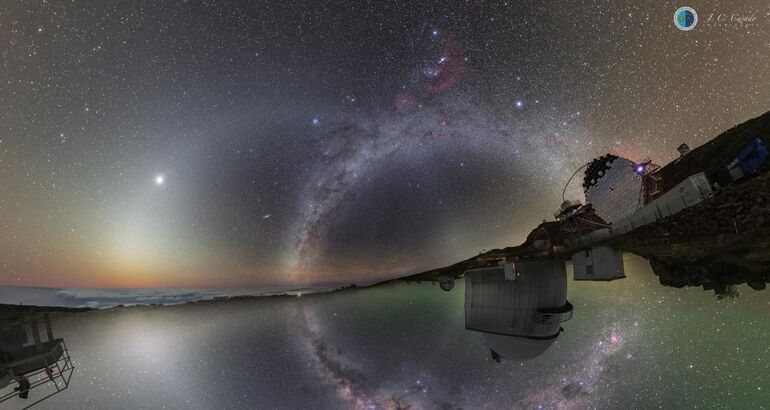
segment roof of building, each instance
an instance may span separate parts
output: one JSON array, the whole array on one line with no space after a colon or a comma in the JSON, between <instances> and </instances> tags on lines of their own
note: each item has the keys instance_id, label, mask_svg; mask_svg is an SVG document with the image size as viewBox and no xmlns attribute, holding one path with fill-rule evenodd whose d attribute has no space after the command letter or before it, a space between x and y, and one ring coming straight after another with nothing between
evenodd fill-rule
<instances>
[{"instance_id":1,"label":"roof of building","mask_svg":"<svg viewBox=\"0 0 770 410\"><path fill-rule=\"evenodd\" d=\"M530 232L524 244L532 244L536 240L548 240L553 245L560 245L564 242L560 228L561 222L555 221L548 221L542 223Z\"/></svg>"},{"instance_id":2,"label":"roof of building","mask_svg":"<svg viewBox=\"0 0 770 410\"><path fill-rule=\"evenodd\" d=\"M662 190L666 191L672 188L690 176L699 172L703 172L711 179L720 170L724 168L739 154L741 150L755 138L761 138L766 145L770 145L770 111L762 115L732 128L706 143L692 150L686 155L661 168L660 173L662 180Z\"/></svg>"}]
</instances>

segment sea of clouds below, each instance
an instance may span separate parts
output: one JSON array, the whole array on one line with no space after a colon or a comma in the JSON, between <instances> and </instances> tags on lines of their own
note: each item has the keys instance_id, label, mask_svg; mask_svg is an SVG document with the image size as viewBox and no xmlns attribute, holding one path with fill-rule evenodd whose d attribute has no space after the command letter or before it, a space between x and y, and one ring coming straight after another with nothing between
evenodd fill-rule
<instances>
[{"instance_id":1,"label":"sea of clouds below","mask_svg":"<svg viewBox=\"0 0 770 410\"><path fill-rule=\"evenodd\" d=\"M122 305L177 304L201 300L239 296L266 296L294 292L299 290L251 288L197 289L127 289L53 288L0 286L0 304L16 304L43 306L72 307L107 308Z\"/></svg>"}]
</instances>

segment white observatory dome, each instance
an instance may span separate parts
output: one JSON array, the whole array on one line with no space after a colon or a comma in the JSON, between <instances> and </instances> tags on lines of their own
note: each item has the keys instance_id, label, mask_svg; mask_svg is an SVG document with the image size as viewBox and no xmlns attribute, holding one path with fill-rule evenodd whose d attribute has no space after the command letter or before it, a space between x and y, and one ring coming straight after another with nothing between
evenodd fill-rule
<instances>
[{"instance_id":1,"label":"white observatory dome","mask_svg":"<svg viewBox=\"0 0 770 410\"><path fill-rule=\"evenodd\" d=\"M502 357L519 360L531 359L543 353L557 338L561 330L560 323L572 317L572 306L567 300L567 286L565 264L560 260L536 260L517 262L507 270L505 265L486 267L465 271L465 309L466 329L482 332L485 341L495 359ZM506 269L509 274L506 278Z\"/></svg>"}]
</instances>

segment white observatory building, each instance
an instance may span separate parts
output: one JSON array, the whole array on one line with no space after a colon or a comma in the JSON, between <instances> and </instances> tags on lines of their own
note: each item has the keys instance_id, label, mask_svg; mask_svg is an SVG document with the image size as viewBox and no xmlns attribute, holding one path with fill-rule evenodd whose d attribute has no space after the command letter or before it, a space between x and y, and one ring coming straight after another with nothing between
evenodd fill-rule
<instances>
[{"instance_id":1,"label":"white observatory building","mask_svg":"<svg viewBox=\"0 0 770 410\"><path fill-rule=\"evenodd\" d=\"M565 264L560 260L535 260L509 263L472 269L465 272L465 321L466 329L480 332L493 358L498 362L502 358L517 360L525 360L535 358L547 350L557 338L561 330L561 323L571 318L573 307L567 300L567 282Z\"/></svg>"}]
</instances>

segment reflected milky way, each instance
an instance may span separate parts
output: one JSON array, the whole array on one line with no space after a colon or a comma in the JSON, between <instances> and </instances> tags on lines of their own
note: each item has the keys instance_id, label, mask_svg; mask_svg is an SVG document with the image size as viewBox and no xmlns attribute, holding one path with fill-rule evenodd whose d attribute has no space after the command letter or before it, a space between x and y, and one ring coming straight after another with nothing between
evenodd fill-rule
<instances>
[{"instance_id":1,"label":"reflected milky way","mask_svg":"<svg viewBox=\"0 0 770 410\"><path fill-rule=\"evenodd\" d=\"M756 408L756 404L770 402L768 389L770 324L764 319L770 308L767 294L742 287L739 300L716 300L713 294L696 289L663 289L639 257L627 257L627 279L608 283L570 282L569 298L576 311L553 346L537 358L523 362L506 360L495 364L477 332L464 330L464 282L459 280L453 292L443 292L437 286L397 284L326 294L191 304L165 307L143 307L54 316L54 331L65 339L77 367L69 390L42 404L40 409L159 409L253 408L256 402L261 408L368 409L499 409L670 408L684 402L693 407Z\"/></svg>"},{"instance_id":2,"label":"reflected milky way","mask_svg":"<svg viewBox=\"0 0 770 410\"><path fill-rule=\"evenodd\" d=\"M627 351L623 348L629 345L635 345L637 341L633 339L639 332L626 331L614 327L605 329L604 333L600 334L598 340L594 340L594 345L584 357L575 357L576 363L571 363L574 371L552 376L555 380L546 382L545 386L535 390L529 394L519 403L523 408L552 409L564 410L569 409L581 409L588 408L593 399L590 395L597 394L608 397L613 394L612 387L614 382L607 379L608 362L617 355L621 355L628 359L633 359L633 353Z\"/></svg>"},{"instance_id":3,"label":"reflected milky way","mask_svg":"<svg viewBox=\"0 0 770 410\"><path fill-rule=\"evenodd\" d=\"M398 283L297 297L260 297L189 303L200 299L369 284L450 264L489 249L519 244L536 224L552 217L572 170L605 153L663 164L675 159L681 142L694 147L770 108L770 6L767 1L701 2L695 7L703 19L688 33L673 26L674 6L668 2L627 0L613 2L459 1L175 1L139 0L98 2L14 1L0 7L0 287L0 303L104 307L122 304L170 303L176 306L145 306L53 315L56 334L65 338L76 367L71 388L41 405L40 409L202 409L281 408L304 409L550 409L707 407L744 409L770 402L769 294L747 292L738 300L721 300L695 289L662 289L644 261L627 254L627 279L612 283L569 283L574 316L547 351L530 361L494 363L477 333L464 330L462 280L447 294L435 286ZM707 18L725 13L757 18L729 23ZM565 190L568 199L583 199L577 182Z\"/></svg>"},{"instance_id":4,"label":"reflected milky way","mask_svg":"<svg viewBox=\"0 0 770 410\"><path fill-rule=\"evenodd\" d=\"M389 395L375 387L375 382L370 381L364 372L353 368L351 364L345 362L334 350L333 346L329 346L322 338L317 320L309 308L303 307L304 321L303 342L313 360L321 373L325 384L334 389L341 398L355 409L399 409L422 408L409 402L405 394L400 396Z\"/></svg>"}]
</instances>

